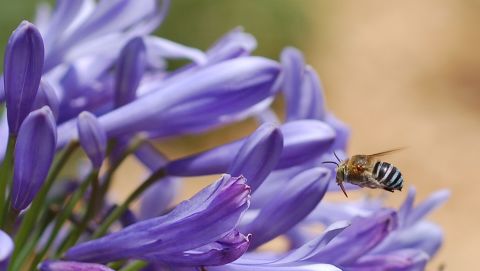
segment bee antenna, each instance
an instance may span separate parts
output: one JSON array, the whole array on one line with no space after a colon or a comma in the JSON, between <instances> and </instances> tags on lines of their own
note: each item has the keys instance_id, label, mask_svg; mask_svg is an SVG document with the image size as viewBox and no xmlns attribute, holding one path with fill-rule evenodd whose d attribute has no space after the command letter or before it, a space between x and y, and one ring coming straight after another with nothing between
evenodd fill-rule
<instances>
[{"instance_id":1,"label":"bee antenna","mask_svg":"<svg viewBox=\"0 0 480 271\"><path fill-rule=\"evenodd\" d=\"M342 162L341 161L335 152L333 152L335 157L338 161L338 162Z\"/></svg>"},{"instance_id":2,"label":"bee antenna","mask_svg":"<svg viewBox=\"0 0 480 271\"><path fill-rule=\"evenodd\" d=\"M338 168L339 164L337 162L333 161L325 161L321 163L326 164L335 164Z\"/></svg>"}]
</instances>

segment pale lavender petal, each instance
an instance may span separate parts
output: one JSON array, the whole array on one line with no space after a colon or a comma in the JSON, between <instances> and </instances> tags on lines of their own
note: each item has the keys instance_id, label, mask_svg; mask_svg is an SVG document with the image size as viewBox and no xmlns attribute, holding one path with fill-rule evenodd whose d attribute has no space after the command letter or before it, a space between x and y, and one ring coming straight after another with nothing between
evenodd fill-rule
<instances>
[{"instance_id":1,"label":"pale lavender petal","mask_svg":"<svg viewBox=\"0 0 480 271\"><path fill-rule=\"evenodd\" d=\"M67 30L75 21L82 13L88 4L86 0L60 0L56 1L56 5L54 10L49 19L42 32L45 41L46 59L48 64L48 59L52 57L51 54L55 54L54 48L58 45L59 41L63 36Z\"/></svg>"},{"instance_id":2,"label":"pale lavender petal","mask_svg":"<svg viewBox=\"0 0 480 271\"><path fill-rule=\"evenodd\" d=\"M422 250L431 257L433 257L442 245L443 241L443 230L437 225L426 221L422 221L410 227L398 230L393 232L379 245L372 251L372 254L386 254L392 251L403 249L409 249L409 248Z\"/></svg>"},{"instance_id":3,"label":"pale lavender petal","mask_svg":"<svg viewBox=\"0 0 480 271\"><path fill-rule=\"evenodd\" d=\"M15 153L13 183L13 187L11 200L13 208L18 211L25 209L31 202L47 177L55 153L56 139L56 128L54 116L49 108L45 106L30 113L25 120L20 128L15 147Z\"/></svg>"},{"instance_id":4,"label":"pale lavender petal","mask_svg":"<svg viewBox=\"0 0 480 271\"><path fill-rule=\"evenodd\" d=\"M156 217L165 213L167 209L172 203L175 198L178 194L180 190L182 182L179 178L171 177L167 177L159 182L153 185L143 194L141 200L140 213L140 217L142 220L151 218Z\"/></svg>"},{"instance_id":5,"label":"pale lavender petal","mask_svg":"<svg viewBox=\"0 0 480 271\"><path fill-rule=\"evenodd\" d=\"M110 136L118 136L123 134L152 129L160 134L165 133L169 134L172 129L174 133L196 132L234 121L247 116L237 114L267 99L275 93L274 84L279 72L278 63L263 58L255 57L245 57L224 62L202 69L188 77L181 80L172 79L169 84L126 105L99 117L100 122ZM59 141L60 146L76 137L76 131L67 123L59 127L59 133L62 137Z\"/></svg>"},{"instance_id":6,"label":"pale lavender petal","mask_svg":"<svg viewBox=\"0 0 480 271\"><path fill-rule=\"evenodd\" d=\"M409 215L412 209L413 209L415 197L416 195L416 190L413 186L409 188L408 192L407 197L399 209L398 212L399 223L402 228L406 223Z\"/></svg>"},{"instance_id":7,"label":"pale lavender petal","mask_svg":"<svg viewBox=\"0 0 480 271\"><path fill-rule=\"evenodd\" d=\"M271 124L263 124L246 139L237 153L228 171L228 173L234 176L244 176L252 190L252 193L260 186L277 164L281 155L283 147L283 136L277 127Z\"/></svg>"},{"instance_id":8,"label":"pale lavender petal","mask_svg":"<svg viewBox=\"0 0 480 271\"><path fill-rule=\"evenodd\" d=\"M447 200L450 196L450 191L446 190L441 190L436 192L423 202L414 208L409 214L406 221L405 226L414 224L421 220L425 216L438 207Z\"/></svg>"},{"instance_id":9,"label":"pale lavender petal","mask_svg":"<svg viewBox=\"0 0 480 271\"><path fill-rule=\"evenodd\" d=\"M335 137L334 131L327 125L321 121L311 120L300 120L286 123L280 127L284 140L284 145L280 160L275 169L282 169L292 167L306 162L322 155L329 149ZM178 176L189 176L215 174L227 172L234 158L232 155L238 153L243 141L236 141L204 152L170 162L167 166L167 170L170 174Z\"/></svg>"},{"instance_id":10,"label":"pale lavender petal","mask_svg":"<svg viewBox=\"0 0 480 271\"><path fill-rule=\"evenodd\" d=\"M332 151L340 150L344 152L346 152L348 143L350 138L350 128L344 123L338 119L332 114L330 113L331 114L327 114L325 121L334 130L336 135L335 140L332 147L331 146Z\"/></svg>"},{"instance_id":11,"label":"pale lavender petal","mask_svg":"<svg viewBox=\"0 0 480 271\"><path fill-rule=\"evenodd\" d=\"M79 133L79 140L82 147L92 163L93 167L99 169L101 166L106 155L107 139L106 135L104 131L100 125L96 117L92 114L84 111L78 116L77 121L77 125Z\"/></svg>"},{"instance_id":12,"label":"pale lavender petal","mask_svg":"<svg viewBox=\"0 0 480 271\"><path fill-rule=\"evenodd\" d=\"M283 50L281 57L283 69L284 69L283 78L284 78L283 91L285 97L286 107L286 117L288 121L303 119L311 119L324 120L326 116L325 103L323 93L323 89L320 80L312 67L306 66L301 52L295 48L290 47Z\"/></svg>"},{"instance_id":13,"label":"pale lavender petal","mask_svg":"<svg viewBox=\"0 0 480 271\"><path fill-rule=\"evenodd\" d=\"M139 161L140 161L151 171L155 171L161 167L163 167L167 162L167 160L165 156L158 151L152 143L147 141L147 142L142 143L142 145L136 150L135 154Z\"/></svg>"},{"instance_id":14,"label":"pale lavender petal","mask_svg":"<svg viewBox=\"0 0 480 271\"><path fill-rule=\"evenodd\" d=\"M154 61L157 59L188 59L199 65L205 64L207 60L205 54L201 51L195 48L188 47L163 38L152 36L148 36L144 38L146 44L148 60L150 62Z\"/></svg>"},{"instance_id":15,"label":"pale lavender petal","mask_svg":"<svg viewBox=\"0 0 480 271\"><path fill-rule=\"evenodd\" d=\"M7 116L11 134L16 135L19 129L21 124L32 108L37 91L39 86L42 73L44 56L44 50L42 37L34 25L24 20L13 33L10 38L6 50L4 64L4 85L6 98Z\"/></svg>"},{"instance_id":16,"label":"pale lavender petal","mask_svg":"<svg viewBox=\"0 0 480 271\"><path fill-rule=\"evenodd\" d=\"M207 51L208 63L211 64L216 63L230 59L234 58L248 55L257 47L257 43L255 38L250 34L244 32L242 28L236 28L225 35L221 38Z\"/></svg>"},{"instance_id":17,"label":"pale lavender petal","mask_svg":"<svg viewBox=\"0 0 480 271\"><path fill-rule=\"evenodd\" d=\"M275 263L283 263L304 261L308 260L318 254L323 247L325 246L340 233L348 227L351 223L344 221L340 221L331 225L319 236L305 244L297 249L293 250L289 252L278 260L275 261Z\"/></svg>"},{"instance_id":18,"label":"pale lavender petal","mask_svg":"<svg viewBox=\"0 0 480 271\"><path fill-rule=\"evenodd\" d=\"M115 87L115 94L114 101L115 107L119 107L134 100L136 96L136 92L144 73L146 64L145 45L142 38L136 37L127 43L120 53L116 68Z\"/></svg>"},{"instance_id":19,"label":"pale lavender petal","mask_svg":"<svg viewBox=\"0 0 480 271\"><path fill-rule=\"evenodd\" d=\"M346 220L351 220L356 217L367 217L372 215L382 209L383 205L383 201L372 199L367 199L354 202L332 202L324 201L319 204L305 220L304 222L309 223L320 223L327 226L337 221Z\"/></svg>"},{"instance_id":20,"label":"pale lavender petal","mask_svg":"<svg viewBox=\"0 0 480 271\"><path fill-rule=\"evenodd\" d=\"M289 122L283 125L282 126L281 130L284 137L284 144L285 146L280 161L277 166L277 169L286 168L304 163L317 157L319 157L327 152L332 145L335 139L335 131L329 126L323 122L315 120L298 120L300 121Z\"/></svg>"},{"instance_id":21,"label":"pale lavender petal","mask_svg":"<svg viewBox=\"0 0 480 271\"><path fill-rule=\"evenodd\" d=\"M113 269L111 269L106 266L98 264L90 263L79 262L65 261L44 261L37 267L41 271L113 271Z\"/></svg>"},{"instance_id":22,"label":"pale lavender petal","mask_svg":"<svg viewBox=\"0 0 480 271\"><path fill-rule=\"evenodd\" d=\"M270 198L270 203L261 209L257 217L251 222L241 228L241 232L250 233L252 234L250 249L253 249L288 231L308 215L317 205L326 193L328 187L329 171L323 168L314 168L300 174L283 187L284 188Z\"/></svg>"},{"instance_id":23,"label":"pale lavender petal","mask_svg":"<svg viewBox=\"0 0 480 271\"><path fill-rule=\"evenodd\" d=\"M34 103L32 110L34 110L42 108L43 106L47 106L51 109L55 119L58 119L59 113L59 100L55 92L55 91L52 87L45 79L40 82L40 86L36 95Z\"/></svg>"},{"instance_id":24,"label":"pale lavender petal","mask_svg":"<svg viewBox=\"0 0 480 271\"><path fill-rule=\"evenodd\" d=\"M250 188L245 184L245 178L234 178L225 174L221 179L203 190L191 199L180 204L176 208L166 215L137 223L119 231L101 238L83 243L68 250L65 256L68 259L103 263L123 259L144 259L149 253L158 253L164 255L175 254L196 249L222 238L234 228L243 212L248 208Z\"/></svg>"},{"instance_id":25,"label":"pale lavender petal","mask_svg":"<svg viewBox=\"0 0 480 271\"><path fill-rule=\"evenodd\" d=\"M283 86L283 93L285 97L286 105L286 112L287 120L293 120L297 119L296 112L300 105L296 103L297 99L301 98L300 91L304 78L305 62L302 53L297 49L292 47L288 47L283 50L281 56L281 61L283 69L283 77L284 81Z\"/></svg>"},{"instance_id":26,"label":"pale lavender petal","mask_svg":"<svg viewBox=\"0 0 480 271\"><path fill-rule=\"evenodd\" d=\"M182 183L180 178L173 177L165 177L159 182L154 184L142 195L140 209L140 217L142 220L152 218L164 214L179 192ZM149 142L144 142L138 149L135 154L140 161L151 171L155 171L164 166L167 160L161 153L157 151L153 145Z\"/></svg>"},{"instance_id":27,"label":"pale lavender petal","mask_svg":"<svg viewBox=\"0 0 480 271\"><path fill-rule=\"evenodd\" d=\"M397 227L397 220L396 213L390 210L383 210L375 213L371 217L353 219L350 226L341 233L313 257L314 261L334 263L336 265L347 265L353 263L368 252L377 245Z\"/></svg>"},{"instance_id":28,"label":"pale lavender petal","mask_svg":"<svg viewBox=\"0 0 480 271\"><path fill-rule=\"evenodd\" d=\"M9 262L12 252L13 252L14 244L10 236L1 230L0 231L0 271L6 271L8 267Z\"/></svg>"},{"instance_id":29,"label":"pale lavender petal","mask_svg":"<svg viewBox=\"0 0 480 271\"><path fill-rule=\"evenodd\" d=\"M94 10L89 16L75 31L65 42L68 46L69 45L104 35L109 33L121 31L133 25L141 22L152 13L156 11L157 5L155 0L113 0L109 1L100 1L97 5Z\"/></svg>"},{"instance_id":30,"label":"pale lavender petal","mask_svg":"<svg viewBox=\"0 0 480 271\"><path fill-rule=\"evenodd\" d=\"M180 266L215 266L227 264L237 259L245 253L249 244L248 237L243 235L234 229L224 237L214 242L201 247L194 250L176 254L162 255L161 252L145 255L146 258L150 258L155 261L159 262L168 263L169 265Z\"/></svg>"},{"instance_id":31,"label":"pale lavender petal","mask_svg":"<svg viewBox=\"0 0 480 271\"><path fill-rule=\"evenodd\" d=\"M1 138L5 139L8 138L9 131L8 128L8 121L6 116L4 112L0 117L0 138ZM3 161L5 153L7 148L8 140L0 140L0 162Z\"/></svg>"},{"instance_id":32,"label":"pale lavender petal","mask_svg":"<svg viewBox=\"0 0 480 271\"><path fill-rule=\"evenodd\" d=\"M342 266L341 268L346 271L383 271L387 270L392 271L421 271L425 270L426 265L429 259L428 255L421 250L411 249L402 250L394 251L388 254L384 255L366 255L360 258L354 265L350 266Z\"/></svg>"}]
</instances>

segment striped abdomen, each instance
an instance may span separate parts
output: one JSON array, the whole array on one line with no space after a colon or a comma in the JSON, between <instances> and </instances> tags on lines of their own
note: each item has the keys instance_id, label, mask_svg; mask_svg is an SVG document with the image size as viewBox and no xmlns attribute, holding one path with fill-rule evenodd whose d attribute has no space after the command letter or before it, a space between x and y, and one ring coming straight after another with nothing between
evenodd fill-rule
<instances>
[{"instance_id":1,"label":"striped abdomen","mask_svg":"<svg viewBox=\"0 0 480 271\"><path fill-rule=\"evenodd\" d=\"M374 166L373 170L373 174L374 178L382 184L386 186L386 188L393 190L401 190L403 185L403 178L401 172L394 166L390 164L385 162L377 161Z\"/></svg>"}]
</instances>

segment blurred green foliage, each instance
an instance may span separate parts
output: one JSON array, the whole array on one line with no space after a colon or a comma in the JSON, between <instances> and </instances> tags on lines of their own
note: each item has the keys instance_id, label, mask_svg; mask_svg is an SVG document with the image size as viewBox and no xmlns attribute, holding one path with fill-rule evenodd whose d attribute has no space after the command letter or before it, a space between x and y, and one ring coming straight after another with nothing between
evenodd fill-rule
<instances>
[{"instance_id":1,"label":"blurred green foliage","mask_svg":"<svg viewBox=\"0 0 480 271\"><path fill-rule=\"evenodd\" d=\"M205 49L225 33L238 26L242 26L247 32L251 33L257 38L259 46L255 54L262 55L273 58L278 58L279 53L284 46L291 45L302 48L308 37L312 23L307 15L308 9L312 7L315 1L311 0L241 0L173 0L170 11L164 23L157 32L161 36L189 46ZM4 48L13 29L24 19L33 21L37 4L46 2L52 4L56 1L22 0L0 0L0 47L2 64Z\"/></svg>"}]
</instances>

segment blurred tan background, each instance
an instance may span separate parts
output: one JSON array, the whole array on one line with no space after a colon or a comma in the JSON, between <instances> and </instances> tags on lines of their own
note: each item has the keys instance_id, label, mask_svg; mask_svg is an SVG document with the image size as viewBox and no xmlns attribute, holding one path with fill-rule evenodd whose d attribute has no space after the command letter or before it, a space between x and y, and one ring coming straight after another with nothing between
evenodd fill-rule
<instances>
[{"instance_id":1,"label":"blurred tan background","mask_svg":"<svg viewBox=\"0 0 480 271\"><path fill-rule=\"evenodd\" d=\"M278 59L282 46L293 45L304 51L308 62L317 69L325 87L328 107L352 128L350 154L375 152L406 145L408 149L388 158L402 170L407 185L415 185L420 200L437 189L448 188L452 191L452 199L429 218L442 225L445 231L445 245L428 269L436 271L440 264L445 264L445 270L473 270L476 263L474 252L480 242L479 217L480 202L478 172L480 144L480 1L468 0L383 1L379 0L348 1L284 0L241 1L225 0L175 0L170 15L158 34L186 44L204 49L223 33L240 24L257 37L259 44L258 54ZM211 134L161 142L159 147L171 157L177 157L210 147L247 134L250 130L227 127ZM3 4L0 19L3 31L1 45L5 44L8 34L23 18L32 18L35 1L29 0L15 5L6 0L0 0ZM119 172L117 199L125 196L130 187L136 186L144 173L139 165L132 161ZM182 197L187 197L215 178L188 181ZM391 205L396 206L404 199L406 193L396 193L390 196ZM252 129L254 122L248 121L244 125Z\"/></svg>"}]
</instances>

